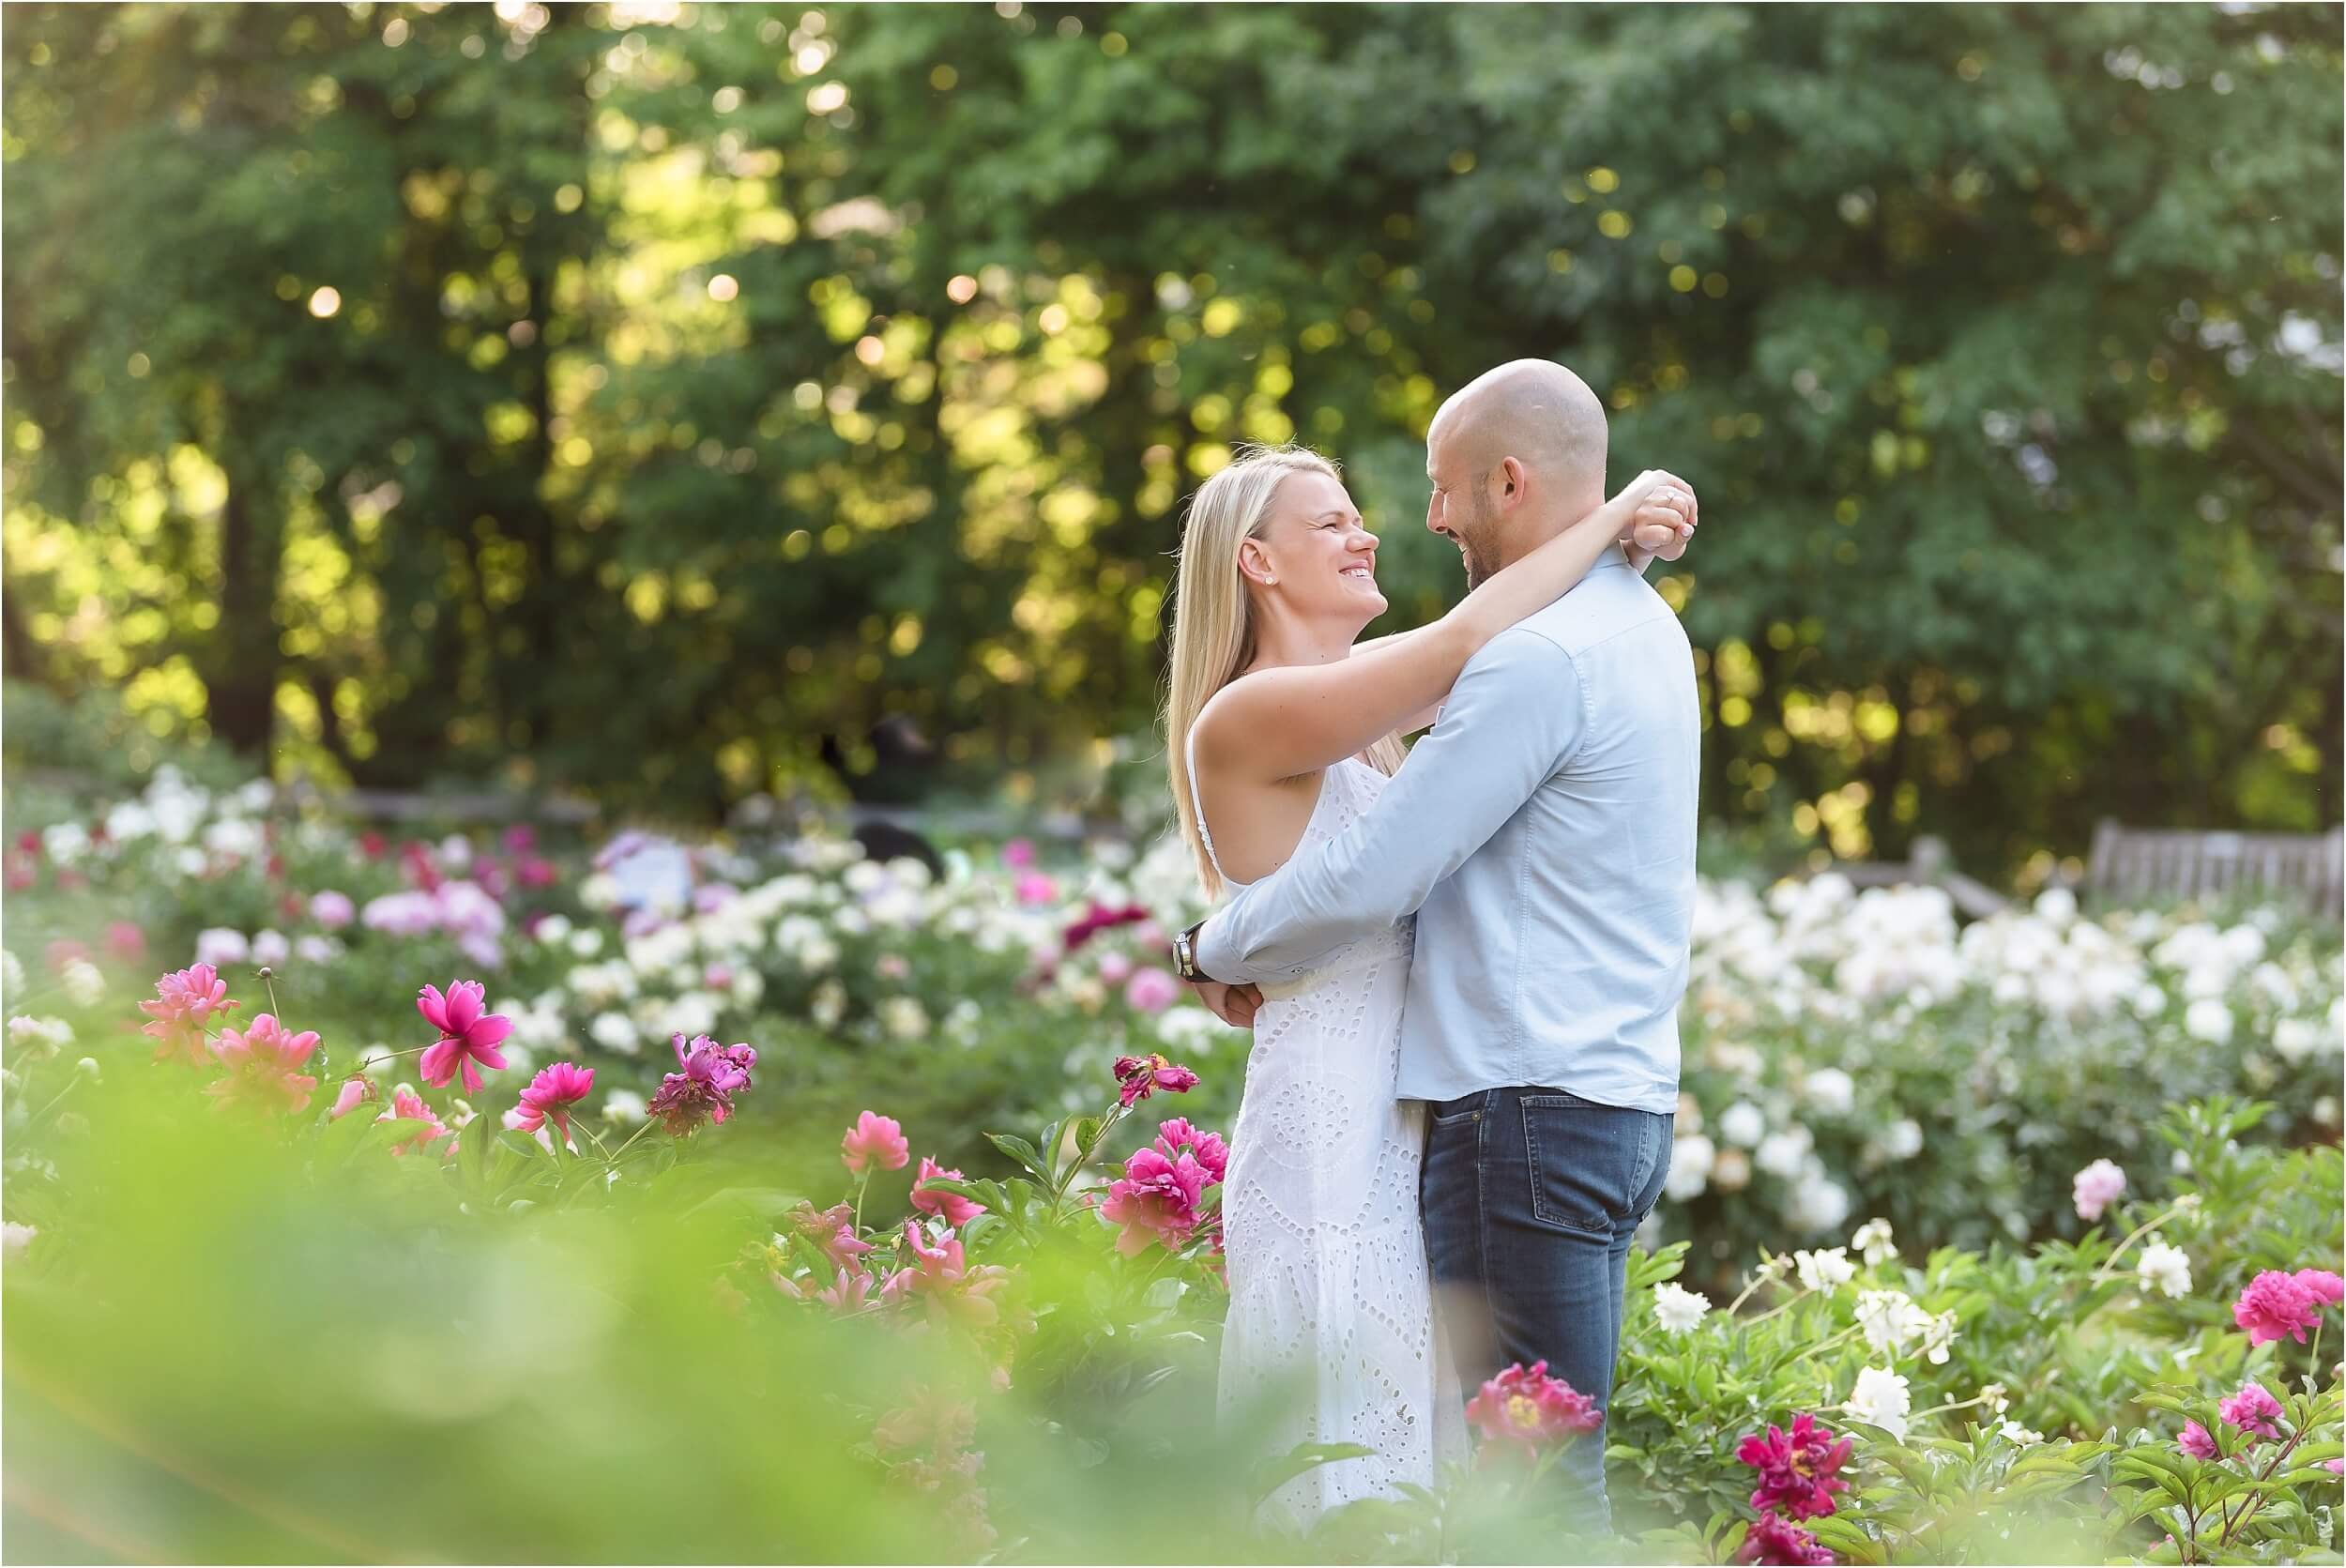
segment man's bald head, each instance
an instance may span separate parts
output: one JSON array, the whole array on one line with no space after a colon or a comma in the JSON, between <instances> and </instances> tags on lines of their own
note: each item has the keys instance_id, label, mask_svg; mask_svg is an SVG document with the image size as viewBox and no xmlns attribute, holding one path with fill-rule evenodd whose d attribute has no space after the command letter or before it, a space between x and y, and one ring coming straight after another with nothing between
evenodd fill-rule
<instances>
[{"instance_id":1,"label":"man's bald head","mask_svg":"<svg viewBox=\"0 0 2346 1568\"><path fill-rule=\"evenodd\" d=\"M1498 366L1459 389L1439 409L1428 434L1429 450L1439 444L1474 477L1485 476L1513 455L1561 498L1602 497L1607 445L1607 422L1602 403L1582 379L1561 365L1543 359L1521 359Z\"/></svg>"},{"instance_id":2,"label":"man's bald head","mask_svg":"<svg viewBox=\"0 0 2346 1568\"><path fill-rule=\"evenodd\" d=\"M1455 392L1438 411L1427 434L1428 474L1435 491L1427 525L1457 541L1465 556L1470 585L1481 582L1517 553L1603 504L1608 429L1602 403L1580 377L1549 360L1521 359L1494 368Z\"/></svg>"}]
</instances>

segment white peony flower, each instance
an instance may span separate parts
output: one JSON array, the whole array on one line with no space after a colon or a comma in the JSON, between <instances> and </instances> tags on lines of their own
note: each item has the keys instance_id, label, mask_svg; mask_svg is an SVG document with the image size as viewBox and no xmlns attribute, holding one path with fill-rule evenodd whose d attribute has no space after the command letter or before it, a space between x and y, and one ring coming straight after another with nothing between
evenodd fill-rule
<instances>
[{"instance_id":1,"label":"white peony flower","mask_svg":"<svg viewBox=\"0 0 2346 1568\"><path fill-rule=\"evenodd\" d=\"M647 1117L647 1104L644 1096L633 1090L615 1088L606 1094L602 1111L604 1119L616 1124L633 1125L642 1123Z\"/></svg>"},{"instance_id":2,"label":"white peony flower","mask_svg":"<svg viewBox=\"0 0 2346 1568\"><path fill-rule=\"evenodd\" d=\"M218 967L244 963L250 955L250 943L242 933L227 928L208 928L199 933L197 937L195 962Z\"/></svg>"},{"instance_id":3,"label":"white peony flower","mask_svg":"<svg viewBox=\"0 0 2346 1568\"><path fill-rule=\"evenodd\" d=\"M1682 1334L1693 1331L1711 1309L1711 1302L1704 1295L1687 1290L1674 1282L1663 1282L1654 1286L1654 1314L1660 1327L1666 1333Z\"/></svg>"},{"instance_id":4,"label":"white peony flower","mask_svg":"<svg viewBox=\"0 0 2346 1568\"><path fill-rule=\"evenodd\" d=\"M0 1258L12 1261L22 1258L38 1234L38 1226L13 1222L0 1223Z\"/></svg>"},{"instance_id":5,"label":"white peony flower","mask_svg":"<svg viewBox=\"0 0 2346 1568\"><path fill-rule=\"evenodd\" d=\"M12 998L23 990L26 982L26 976L22 964L12 952L0 949L0 997Z\"/></svg>"},{"instance_id":6,"label":"white peony flower","mask_svg":"<svg viewBox=\"0 0 2346 1568\"><path fill-rule=\"evenodd\" d=\"M545 945L554 945L561 943L569 937L573 929L572 922L565 916L556 913L548 915L538 922L534 934L536 940Z\"/></svg>"},{"instance_id":7,"label":"white peony flower","mask_svg":"<svg viewBox=\"0 0 2346 1568\"><path fill-rule=\"evenodd\" d=\"M1860 1371L1851 1397L1841 1408L1849 1416L1888 1431L1894 1439L1903 1442L1912 1404L1908 1379L1888 1368L1868 1367Z\"/></svg>"},{"instance_id":8,"label":"white peony flower","mask_svg":"<svg viewBox=\"0 0 2346 1568\"><path fill-rule=\"evenodd\" d=\"M2229 1043L2234 1030L2234 1015L2230 1006L2220 997L2201 997L2191 1002L2186 1012L2185 1030L2195 1039L2217 1045Z\"/></svg>"},{"instance_id":9,"label":"white peony flower","mask_svg":"<svg viewBox=\"0 0 2346 1568\"><path fill-rule=\"evenodd\" d=\"M76 959L66 965L61 975L61 982L67 994L76 1006L89 1008L98 1005L103 998L105 992L105 977L101 971L85 960Z\"/></svg>"},{"instance_id":10,"label":"white peony flower","mask_svg":"<svg viewBox=\"0 0 2346 1568\"><path fill-rule=\"evenodd\" d=\"M1813 1136L1804 1125L1769 1134L1760 1143L1754 1154L1755 1165L1763 1172L1789 1180L1801 1176L1813 1144Z\"/></svg>"},{"instance_id":11,"label":"white peony flower","mask_svg":"<svg viewBox=\"0 0 2346 1568\"><path fill-rule=\"evenodd\" d=\"M912 1040L921 1038L928 1032L930 1025L926 1012L916 998L902 996L889 997L880 1002L876 1012L879 1022L888 1034L898 1040Z\"/></svg>"},{"instance_id":12,"label":"white peony flower","mask_svg":"<svg viewBox=\"0 0 2346 1568\"><path fill-rule=\"evenodd\" d=\"M1813 1291L1830 1291L1853 1279L1857 1268L1849 1261L1845 1248L1836 1247L1817 1251L1797 1251L1792 1255L1801 1285L1805 1289Z\"/></svg>"},{"instance_id":13,"label":"white peony flower","mask_svg":"<svg viewBox=\"0 0 2346 1568\"><path fill-rule=\"evenodd\" d=\"M587 908L602 911L610 909L617 904L622 891L617 878L607 872L596 872L582 880L577 891L578 899Z\"/></svg>"},{"instance_id":14,"label":"white peony flower","mask_svg":"<svg viewBox=\"0 0 2346 1568\"><path fill-rule=\"evenodd\" d=\"M827 1029L836 1028L844 1017L847 1002L847 996L843 986L836 980L827 980L817 986L810 998L809 1016L818 1027Z\"/></svg>"},{"instance_id":15,"label":"white peony flower","mask_svg":"<svg viewBox=\"0 0 2346 1568\"><path fill-rule=\"evenodd\" d=\"M1846 1222L1851 1209L1851 1199L1846 1190L1824 1175L1822 1167L1812 1163L1804 1171L1793 1191L1793 1200L1788 1219L1803 1230L1811 1233L1836 1231Z\"/></svg>"},{"instance_id":16,"label":"white peony flower","mask_svg":"<svg viewBox=\"0 0 2346 1568\"><path fill-rule=\"evenodd\" d=\"M2155 1288L2171 1299L2180 1299L2191 1292L2192 1281L2188 1257L2182 1250L2166 1242L2154 1241L2146 1246L2138 1260L2137 1269L2138 1281L2145 1291Z\"/></svg>"},{"instance_id":17,"label":"white peony flower","mask_svg":"<svg viewBox=\"0 0 2346 1568\"><path fill-rule=\"evenodd\" d=\"M1747 1149L1755 1148L1766 1134L1766 1119L1759 1107L1746 1101L1739 1100L1720 1115L1719 1121L1720 1135L1729 1143Z\"/></svg>"},{"instance_id":18,"label":"white peony flower","mask_svg":"<svg viewBox=\"0 0 2346 1568\"><path fill-rule=\"evenodd\" d=\"M584 958L592 958L600 952L603 945L603 932L594 928L584 928L571 934L568 944L571 951L573 955Z\"/></svg>"},{"instance_id":19,"label":"white peony flower","mask_svg":"<svg viewBox=\"0 0 2346 1568\"><path fill-rule=\"evenodd\" d=\"M1898 1118L1884 1130L1882 1147L1890 1158L1897 1160L1908 1159L1920 1152L1924 1145L1924 1135L1920 1125L1911 1118Z\"/></svg>"},{"instance_id":20,"label":"white peony flower","mask_svg":"<svg viewBox=\"0 0 2346 1568\"><path fill-rule=\"evenodd\" d=\"M1828 1115L1846 1116L1854 1108L1854 1082L1849 1073L1837 1068L1825 1068L1809 1073L1802 1086L1808 1100Z\"/></svg>"},{"instance_id":21,"label":"white peony flower","mask_svg":"<svg viewBox=\"0 0 2346 1568\"><path fill-rule=\"evenodd\" d=\"M595 1043L606 1049L628 1055L639 1054L641 1047L641 1039L635 1023L622 1012L606 1012L597 1015L589 1025L588 1035Z\"/></svg>"},{"instance_id":22,"label":"white peony flower","mask_svg":"<svg viewBox=\"0 0 2346 1568\"><path fill-rule=\"evenodd\" d=\"M1905 1292L1897 1290L1867 1290L1860 1293L1855 1314L1857 1323L1870 1347L1878 1354L1893 1355L1930 1329L1933 1319L1919 1308Z\"/></svg>"},{"instance_id":23,"label":"white peony flower","mask_svg":"<svg viewBox=\"0 0 2346 1568\"><path fill-rule=\"evenodd\" d=\"M1706 1187L1716 1158L1715 1148L1708 1137L1699 1134L1675 1138L1665 1185L1666 1195L1674 1202L1687 1202L1700 1195Z\"/></svg>"}]
</instances>

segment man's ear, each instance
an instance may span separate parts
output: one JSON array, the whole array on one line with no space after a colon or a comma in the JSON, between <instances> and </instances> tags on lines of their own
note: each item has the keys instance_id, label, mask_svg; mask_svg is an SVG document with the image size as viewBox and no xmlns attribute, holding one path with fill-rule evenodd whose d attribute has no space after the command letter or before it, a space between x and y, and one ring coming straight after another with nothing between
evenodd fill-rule
<instances>
[{"instance_id":1,"label":"man's ear","mask_svg":"<svg viewBox=\"0 0 2346 1568\"><path fill-rule=\"evenodd\" d=\"M1499 468L1499 477L1501 481L1500 500L1502 506L1517 505L1525 496L1527 475L1523 464L1512 455L1502 459Z\"/></svg>"}]
</instances>

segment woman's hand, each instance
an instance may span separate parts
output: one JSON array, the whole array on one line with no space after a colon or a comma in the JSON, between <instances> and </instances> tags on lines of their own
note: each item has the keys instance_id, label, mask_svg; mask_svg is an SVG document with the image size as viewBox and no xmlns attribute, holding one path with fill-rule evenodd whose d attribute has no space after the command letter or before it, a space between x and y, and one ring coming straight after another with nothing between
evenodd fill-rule
<instances>
[{"instance_id":1,"label":"woman's hand","mask_svg":"<svg viewBox=\"0 0 2346 1568\"><path fill-rule=\"evenodd\" d=\"M1629 549L1632 565L1641 569L1653 557L1674 561L1682 556L1699 522L1699 507L1692 486L1665 470L1645 470L1603 509L1623 521L1620 540Z\"/></svg>"}]
</instances>

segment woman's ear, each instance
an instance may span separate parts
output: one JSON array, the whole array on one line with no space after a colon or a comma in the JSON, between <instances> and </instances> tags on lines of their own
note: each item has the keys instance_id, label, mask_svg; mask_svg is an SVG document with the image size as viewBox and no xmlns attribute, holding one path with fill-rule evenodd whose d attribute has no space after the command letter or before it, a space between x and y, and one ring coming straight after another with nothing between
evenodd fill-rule
<instances>
[{"instance_id":1,"label":"woman's ear","mask_svg":"<svg viewBox=\"0 0 2346 1568\"><path fill-rule=\"evenodd\" d=\"M1242 541L1239 552L1239 567L1242 576L1258 586L1275 586L1276 576L1266 550L1257 540L1250 538Z\"/></svg>"}]
</instances>

